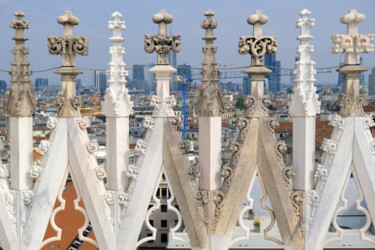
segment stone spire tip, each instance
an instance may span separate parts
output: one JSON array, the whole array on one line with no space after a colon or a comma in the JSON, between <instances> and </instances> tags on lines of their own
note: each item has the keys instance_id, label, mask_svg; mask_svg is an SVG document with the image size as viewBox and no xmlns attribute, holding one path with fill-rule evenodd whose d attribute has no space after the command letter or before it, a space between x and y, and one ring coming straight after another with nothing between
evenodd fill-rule
<instances>
[{"instance_id":1,"label":"stone spire tip","mask_svg":"<svg viewBox=\"0 0 375 250\"><path fill-rule=\"evenodd\" d=\"M364 21L365 19L365 15L363 14L358 13L357 10L353 9L351 9L348 14L340 18L340 22L344 24L349 24L347 25L354 23L358 24Z\"/></svg>"},{"instance_id":2,"label":"stone spire tip","mask_svg":"<svg viewBox=\"0 0 375 250\"><path fill-rule=\"evenodd\" d=\"M78 25L80 21L78 17L73 16L71 11L65 11L65 14L61 16L58 17L57 22L62 25L72 25L70 26Z\"/></svg>"},{"instance_id":3,"label":"stone spire tip","mask_svg":"<svg viewBox=\"0 0 375 250\"><path fill-rule=\"evenodd\" d=\"M159 13L153 15L152 19L154 23L159 24L163 22L167 24L169 24L173 22L173 17L172 15L167 13L165 9L163 9L159 11Z\"/></svg>"},{"instance_id":4,"label":"stone spire tip","mask_svg":"<svg viewBox=\"0 0 375 250\"><path fill-rule=\"evenodd\" d=\"M14 13L14 17L15 15L19 20L23 18L22 17L26 16L24 15L26 14L21 11L18 11Z\"/></svg>"},{"instance_id":5,"label":"stone spire tip","mask_svg":"<svg viewBox=\"0 0 375 250\"><path fill-rule=\"evenodd\" d=\"M209 10L205 12L204 15L204 16L211 17L215 15L215 12L211 11L213 10Z\"/></svg>"},{"instance_id":6,"label":"stone spire tip","mask_svg":"<svg viewBox=\"0 0 375 250\"><path fill-rule=\"evenodd\" d=\"M256 10L253 15L250 16L247 20L248 24L253 25L257 24L255 23L260 23L262 25L266 24L268 21L268 17L266 15L262 14L260 10Z\"/></svg>"}]
</instances>

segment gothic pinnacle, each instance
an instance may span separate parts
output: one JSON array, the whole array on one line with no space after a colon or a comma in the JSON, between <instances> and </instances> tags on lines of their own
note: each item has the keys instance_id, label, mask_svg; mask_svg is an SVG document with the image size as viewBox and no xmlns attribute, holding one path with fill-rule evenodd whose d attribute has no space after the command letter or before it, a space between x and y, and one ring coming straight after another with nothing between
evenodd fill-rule
<instances>
[{"instance_id":1,"label":"gothic pinnacle","mask_svg":"<svg viewBox=\"0 0 375 250\"><path fill-rule=\"evenodd\" d=\"M217 26L217 20L212 19L215 13L210 10L203 14L208 18L203 21L201 25L202 29L205 29L205 36L201 39L205 40L205 46L201 49L204 54L204 61L202 62L203 70L201 71L202 77L202 86L196 107L199 116L203 116L207 117L212 116L221 116L224 111L224 105L222 100L221 93L220 89L218 85L219 80L218 76L220 72L217 68L217 64L218 64L215 60L215 55L218 48L212 43L216 38L213 33L213 31Z\"/></svg>"},{"instance_id":2,"label":"gothic pinnacle","mask_svg":"<svg viewBox=\"0 0 375 250\"><path fill-rule=\"evenodd\" d=\"M5 115L11 117L29 117L36 112L36 106L35 108L34 98L30 84L30 75L33 73L28 68L30 64L27 62L26 55L29 54L29 50L23 43L28 39L24 37L24 30L29 28L29 22L22 19L25 15L22 11L18 11L13 14L18 18L10 23L10 27L16 30L16 35L12 38L16 43L11 51L14 55L14 60L11 64L13 69L9 73L11 76L11 81L12 85L5 95L4 105Z\"/></svg>"},{"instance_id":3,"label":"gothic pinnacle","mask_svg":"<svg viewBox=\"0 0 375 250\"><path fill-rule=\"evenodd\" d=\"M57 22L62 25L64 28L63 36L48 36L48 43L49 53L55 55L62 55L62 67L53 72L61 75L62 87L62 95L55 98L55 106L58 108L58 117L80 117L81 97L75 95L76 89L75 83L76 81L76 75L83 73L75 67L75 59L76 55L88 55L88 40L86 37L73 35L73 26L79 24L79 19L72 15L71 11L66 11L63 16L58 17Z\"/></svg>"}]
</instances>

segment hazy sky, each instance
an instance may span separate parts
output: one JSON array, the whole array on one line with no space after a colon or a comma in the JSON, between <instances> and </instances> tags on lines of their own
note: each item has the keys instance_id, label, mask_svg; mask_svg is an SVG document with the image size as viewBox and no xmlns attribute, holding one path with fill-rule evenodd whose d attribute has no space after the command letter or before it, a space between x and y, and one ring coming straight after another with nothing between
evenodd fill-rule
<instances>
[{"instance_id":1,"label":"hazy sky","mask_svg":"<svg viewBox=\"0 0 375 250\"><path fill-rule=\"evenodd\" d=\"M9 24L14 18L13 13L19 9L26 13L25 19L30 21L30 29L26 31L26 35L29 39L25 44L31 49L27 59L31 64L30 69L35 70L44 69L61 65L61 56L49 55L47 45L47 36L61 36L63 28L55 20L67 10L71 10L74 16L80 18L80 24L74 28L74 34L89 37L89 56L77 56L77 66L89 68L107 69L110 58L108 51L111 44L108 39L113 34L108 28L108 20L112 20L111 14L115 11L121 11L127 28L124 33L126 53L124 59L128 68L135 64L143 64L156 62L156 55L144 52L144 34L157 34L157 25L152 22L152 15L163 9L174 16L174 22L170 25L173 34L182 34L182 50L177 56L178 64L186 63L199 68L203 59L201 48L205 43L201 38L204 34L204 30L199 26L204 18L203 13L209 9L213 10L216 14L214 19L218 20L218 26L214 33L218 38L215 42L218 48L217 59L218 63L230 67L250 65L250 55L243 56L238 53L239 36L252 34L252 27L246 23L247 18L258 9L269 17L269 22L264 26L263 35L276 35L278 44L277 60L281 60L282 67L293 68L299 30L294 26L300 11L305 8L309 9L312 13L311 17L315 19L315 27L310 31L314 37L311 42L315 47L315 51L312 57L318 68L339 65L340 55L331 55L331 34L346 34L346 25L341 24L339 19L353 8L366 15L366 20L358 26L361 34L375 33L375 0L308 0L265 0L261 1L243 0L233 1L225 0L203 0L199 1L163 0L155 1L147 0L108 0L104 1L74 0L57 1L53 0L0 0L0 69L9 69L14 56L9 53L15 42L11 38L14 34L14 30L9 28ZM337 82L337 72L330 74L320 74L316 76L318 82ZM48 73L36 73L32 76L32 80L38 77L48 77L52 84L59 82L59 76L50 72ZM368 67L375 67L375 53L363 55L364 65ZM91 84L93 72L87 71L78 77L85 83ZM10 77L5 73L0 73L0 78L9 82ZM284 82L289 79L285 77Z\"/></svg>"}]
</instances>

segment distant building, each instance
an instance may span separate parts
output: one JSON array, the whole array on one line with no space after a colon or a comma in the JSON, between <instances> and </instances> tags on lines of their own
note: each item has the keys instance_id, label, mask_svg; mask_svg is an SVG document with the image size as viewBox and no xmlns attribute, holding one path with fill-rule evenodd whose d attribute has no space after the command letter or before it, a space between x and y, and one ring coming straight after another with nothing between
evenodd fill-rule
<instances>
[{"instance_id":1,"label":"distant building","mask_svg":"<svg viewBox=\"0 0 375 250\"><path fill-rule=\"evenodd\" d=\"M133 80L145 80L144 69L144 65L134 64L133 67Z\"/></svg>"},{"instance_id":2,"label":"distant building","mask_svg":"<svg viewBox=\"0 0 375 250\"><path fill-rule=\"evenodd\" d=\"M6 92L7 90L7 86L6 81L2 80L0 80L0 92Z\"/></svg>"},{"instance_id":3,"label":"distant building","mask_svg":"<svg viewBox=\"0 0 375 250\"><path fill-rule=\"evenodd\" d=\"M373 67L372 70L371 74L368 77L368 89L369 93L368 91L369 96L375 96L375 67Z\"/></svg>"},{"instance_id":4,"label":"distant building","mask_svg":"<svg viewBox=\"0 0 375 250\"><path fill-rule=\"evenodd\" d=\"M276 60L276 53L272 54L266 54L265 56L264 63L266 67L271 67L272 73L266 75L265 78L268 79L269 86L268 91L275 93L279 92L281 89L281 72L280 68L281 66L281 62Z\"/></svg>"},{"instance_id":5,"label":"distant building","mask_svg":"<svg viewBox=\"0 0 375 250\"><path fill-rule=\"evenodd\" d=\"M244 78L243 76L243 95L246 96L251 94L251 87L250 78L249 76L245 76Z\"/></svg>"},{"instance_id":6,"label":"distant building","mask_svg":"<svg viewBox=\"0 0 375 250\"><path fill-rule=\"evenodd\" d=\"M100 93L104 93L106 91L107 83L107 77L105 72L95 71L94 72L94 82L93 87L95 88L96 92Z\"/></svg>"},{"instance_id":7,"label":"distant building","mask_svg":"<svg viewBox=\"0 0 375 250\"><path fill-rule=\"evenodd\" d=\"M48 79L44 78L37 78L35 81L35 91L38 92L46 92L48 89Z\"/></svg>"},{"instance_id":8,"label":"distant building","mask_svg":"<svg viewBox=\"0 0 375 250\"><path fill-rule=\"evenodd\" d=\"M149 91L154 91L156 90L155 79L155 73L153 73L149 71L155 64L148 64L144 65L144 79L147 83L147 88L145 88Z\"/></svg>"},{"instance_id":9,"label":"distant building","mask_svg":"<svg viewBox=\"0 0 375 250\"><path fill-rule=\"evenodd\" d=\"M177 65L177 54L175 52L171 51L170 51L168 56L169 58L169 63L172 67L176 67ZM174 74L171 74L170 86L170 90L173 91L177 91L178 87L178 82L175 80L174 79L177 74L176 73L172 73Z\"/></svg>"},{"instance_id":10,"label":"distant building","mask_svg":"<svg viewBox=\"0 0 375 250\"><path fill-rule=\"evenodd\" d=\"M145 79L145 65L135 64L133 66L133 80L132 82L136 89L146 91L148 87L147 85L148 85L147 81Z\"/></svg>"},{"instance_id":11,"label":"distant building","mask_svg":"<svg viewBox=\"0 0 375 250\"><path fill-rule=\"evenodd\" d=\"M77 79L76 82L76 95L80 95L80 92L83 87L81 79Z\"/></svg>"},{"instance_id":12,"label":"distant building","mask_svg":"<svg viewBox=\"0 0 375 250\"><path fill-rule=\"evenodd\" d=\"M177 70L177 75L181 75L185 80L186 78L186 83L189 84L192 82L192 72L191 65L184 64L182 65L178 65ZM181 82L177 82L176 85L176 91L182 91L182 84Z\"/></svg>"}]
</instances>

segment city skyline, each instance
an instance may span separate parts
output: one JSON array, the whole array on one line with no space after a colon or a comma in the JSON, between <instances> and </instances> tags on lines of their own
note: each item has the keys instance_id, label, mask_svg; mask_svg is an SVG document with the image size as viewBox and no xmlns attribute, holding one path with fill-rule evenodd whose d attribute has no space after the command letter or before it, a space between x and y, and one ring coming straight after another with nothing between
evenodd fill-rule
<instances>
[{"instance_id":1,"label":"city skyline","mask_svg":"<svg viewBox=\"0 0 375 250\"><path fill-rule=\"evenodd\" d=\"M341 55L331 55L331 35L347 33L344 26L338 21L340 17L348 12L350 8L355 8L366 15L366 20L360 25L360 33L375 33L375 30L371 24L375 23L375 17L370 10L375 8L375 1L366 0L353 4L349 1L313 2L290 1L292 5L286 9L284 3L273 1L267 3L240 1L235 4L222 1L206 1L196 6L191 3L168 1L157 3L130 2L125 4L119 1L108 1L104 3L90 3L90 9L85 7L88 2L80 2L66 1L62 3L54 3L46 1L38 1L38 4L22 1L0 0L0 31L3 35L0 41L0 69L8 70L13 59L10 51L14 44L12 38L14 31L9 28L9 24L14 18L13 13L18 10L24 11L26 15L24 19L30 21L30 28L25 34L29 39L25 45L31 49L27 59L31 63L30 69L35 71L61 66L61 58L48 54L47 36L62 35L62 26L56 22L57 17L63 14L65 10L71 10L81 21L75 30L75 34L89 37L89 56L77 58L77 67L107 70L110 59L108 52L110 45L109 38L111 34L107 27L107 23L111 18L111 14L118 9L122 14L127 27L124 33L125 41L123 45L126 49L124 60L129 69L134 64L148 64L156 62L156 56L144 53L144 34L157 34L157 26L152 21L152 15L164 8L175 17L171 26L172 34L182 34L182 51L177 55L179 64L185 63L195 68L200 68L204 57L200 50L204 43L202 39L204 32L199 25L204 19L203 12L211 8L216 14L214 19L218 20L218 27L215 32L217 39L215 43L218 48L217 59L220 68L224 66L231 67L250 66L250 56L242 56L237 53L239 36L252 34L251 28L245 20L258 8L269 17L269 22L264 27L263 34L276 36L278 43L277 57L283 68L294 68L295 48L299 31L295 26L295 22L299 17L298 13L305 7L312 11L311 17L315 18L316 26L310 31L314 37L311 42L315 48L312 58L316 63L315 68L338 66L345 58ZM33 82L38 78L48 78L51 85L59 84L60 78L50 71L41 73L35 72L31 78ZM332 74L316 74L317 84L324 83L337 83L338 75L333 68ZM83 75L78 76L86 86L91 84L93 71L85 70ZM375 56L363 54L364 66L371 68L375 66ZM9 82L10 78L6 72L0 72L0 79ZM283 83L288 83L288 77L282 79ZM366 82L369 72L366 73ZM243 81L239 78L238 83Z\"/></svg>"}]
</instances>

